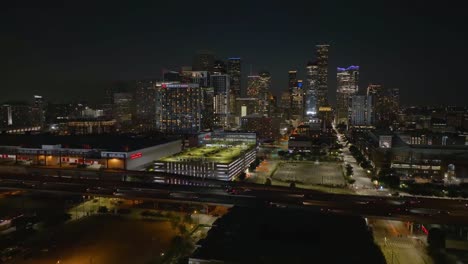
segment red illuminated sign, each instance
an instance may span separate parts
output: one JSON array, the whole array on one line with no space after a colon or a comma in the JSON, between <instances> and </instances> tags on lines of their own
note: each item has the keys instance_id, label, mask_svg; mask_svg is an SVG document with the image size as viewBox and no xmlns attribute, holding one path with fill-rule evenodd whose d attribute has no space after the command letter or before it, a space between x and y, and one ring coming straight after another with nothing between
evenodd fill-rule
<instances>
[{"instance_id":1,"label":"red illuminated sign","mask_svg":"<svg viewBox=\"0 0 468 264\"><path fill-rule=\"evenodd\" d=\"M140 152L136 153L130 155L130 159L134 160L133 159L141 158L142 157L142 153Z\"/></svg>"}]
</instances>

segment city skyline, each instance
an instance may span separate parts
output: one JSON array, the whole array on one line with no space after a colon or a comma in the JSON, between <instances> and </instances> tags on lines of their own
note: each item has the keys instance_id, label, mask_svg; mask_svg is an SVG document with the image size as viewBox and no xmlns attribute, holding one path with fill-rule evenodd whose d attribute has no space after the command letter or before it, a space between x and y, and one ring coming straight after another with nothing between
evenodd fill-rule
<instances>
[{"instance_id":1,"label":"city skyline","mask_svg":"<svg viewBox=\"0 0 468 264\"><path fill-rule=\"evenodd\" d=\"M83 4L67 4L61 9L9 6L1 19L6 30L1 46L4 57L1 86L5 87L3 97L7 100L26 98L31 94L40 94L55 101L66 99L60 91L65 90L68 99L76 98L93 100L103 95L99 92L113 81L151 79L160 77L162 69L177 69L181 66L190 65L197 50L210 50L219 58L225 60L231 57L242 57L242 86L246 86L246 78L252 68L256 74L265 69L272 74L272 90L277 96L287 88L287 70L298 69L298 78L305 79L305 68L308 62L314 59L315 45L325 43L330 44L329 76L336 76L336 66L357 64L361 66L360 89L366 88L369 83L379 83L400 89L402 102L406 104L429 104L440 103L462 105L466 91L459 89L466 85L462 72L466 40L459 34L461 27L456 15L439 22L432 20L431 14L459 12L460 9L425 5L421 7L414 3L400 7L397 3L391 6L373 2L364 2L354 5L337 5L331 2L317 4L316 17L310 19L306 10L311 10L313 3L304 3L284 7L275 3L241 3L226 14L213 5L207 5L206 15L193 20L200 6L186 2L187 8L180 10L173 4L136 6L131 4L110 6L97 4L92 11ZM164 27L163 21L173 15L182 18ZM336 79L329 78L329 93L336 91ZM343 25L352 20L356 28L352 31L344 30ZM148 20L154 10L158 10L158 16ZM461 91L461 96L450 96ZM413 17L413 11L421 15ZM396 15L400 16L398 20L392 19ZM422 93L427 96L416 96Z\"/></svg>"}]
</instances>

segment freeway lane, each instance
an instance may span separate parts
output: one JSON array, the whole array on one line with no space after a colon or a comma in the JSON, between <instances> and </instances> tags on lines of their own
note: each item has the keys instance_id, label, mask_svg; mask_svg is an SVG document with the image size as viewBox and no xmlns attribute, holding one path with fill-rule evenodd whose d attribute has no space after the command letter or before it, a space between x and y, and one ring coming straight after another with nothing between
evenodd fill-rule
<instances>
[{"instance_id":1,"label":"freeway lane","mask_svg":"<svg viewBox=\"0 0 468 264\"><path fill-rule=\"evenodd\" d=\"M85 179L76 179L40 176L10 176L0 175L0 187L11 189L18 189L44 191L76 193L97 196L117 197L128 199L154 199L216 204L227 204L253 207L266 205L271 206L295 208L305 210L319 211L381 217L426 223L453 223L468 224L468 205L466 200L456 200L421 198L415 198L350 195L344 195L320 193L313 191L274 187L262 185L233 188L229 186L204 187L200 186L174 185L151 183L139 183Z\"/></svg>"}]
</instances>

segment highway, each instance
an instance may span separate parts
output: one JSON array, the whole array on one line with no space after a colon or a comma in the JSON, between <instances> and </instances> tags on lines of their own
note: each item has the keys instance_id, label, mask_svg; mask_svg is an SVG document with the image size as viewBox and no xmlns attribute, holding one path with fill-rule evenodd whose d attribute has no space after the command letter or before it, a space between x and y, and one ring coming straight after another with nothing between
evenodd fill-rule
<instances>
[{"instance_id":1,"label":"highway","mask_svg":"<svg viewBox=\"0 0 468 264\"><path fill-rule=\"evenodd\" d=\"M220 182L209 187L205 186L150 183L140 183L109 180L66 178L47 176L38 176L0 175L0 189L20 189L25 190L72 193L95 196L112 197L127 199L147 199L212 204L235 205L252 207L263 206L270 206L284 208L293 208L328 213L359 215L366 217L377 217L422 223L443 224L468 224L468 200L406 197L349 195L322 193L314 191L301 189L293 189L285 187L249 184L236 184Z\"/></svg>"}]
</instances>

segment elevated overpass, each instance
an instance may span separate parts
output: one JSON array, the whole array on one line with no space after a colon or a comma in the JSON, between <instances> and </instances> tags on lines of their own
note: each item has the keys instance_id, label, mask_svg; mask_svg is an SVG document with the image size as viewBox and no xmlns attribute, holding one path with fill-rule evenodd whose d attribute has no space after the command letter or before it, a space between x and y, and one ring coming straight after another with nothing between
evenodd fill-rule
<instances>
[{"instance_id":1,"label":"elevated overpass","mask_svg":"<svg viewBox=\"0 0 468 264\"><path fill-rule=\"evenodd\" d=\"M234 182L224 182L200 179L196 180L181 176L168 175L181 183L135 182L122 181L119 177L123 174L133 174L133 172L94 172L99 174L89 174L79 171L79 177L68 177L71 175L54 175L52 169L32 169L33 174L0 174L0 188L7 189L16 189L62 193L70 193L97 196L114 197L126 199L151 200L160 200L187 203L234 205L251 207L266 206L284 207L329 213L360 215L366 217L377 217L422 223L441 224L468 224L468 200L427 198L378 196L344 195L333 194L301 189L293 189L285 187L250 184ZM146 171L136 175L148 175ZM76 172L73 170L67 170L67 173ZM100 177L90 177L96 175Z\"/></svg>"}]
</instances>

